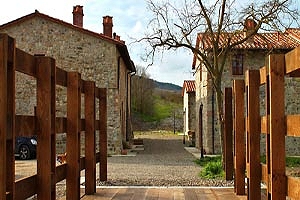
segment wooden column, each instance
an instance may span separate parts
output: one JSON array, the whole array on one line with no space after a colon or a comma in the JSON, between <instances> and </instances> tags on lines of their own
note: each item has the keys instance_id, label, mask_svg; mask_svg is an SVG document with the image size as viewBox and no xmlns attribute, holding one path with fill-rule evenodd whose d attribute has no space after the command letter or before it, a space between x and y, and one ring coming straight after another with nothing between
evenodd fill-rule
<instances>
[{"instance_id":1,"label":"wooden column","mask_svg":"<svg viewBox=\"0 0 300 200\"><path fill-rule=\"evenodd\" d=\"M233 126L232 107L232 88L225 88L225 97L224 101L225 105L224 107L225 121L225 125L224 129L225 133L224 135L225 149L224 148L225 154L225 179L228 180L232 180L233 178L233 131Z\"/></svg>"},{"instance_id":2,"label":"wooden column","mask_svg":"<svg viewBox=\"0 0 300 200\"><path fill-rule=\"evenodd\" d=\"M15 191L14 183L15 179L15 161L14 157L15 135L15 50L15 40L6 34L0 34L0 111L1 109L0 116L0 169L0 199L8 199L6 200L14 199Z\"/></svg>"},{"instance_id":3,"label":"wooden column","mask_svg":"<svg viewBox=\"0 0 300 200\"><path fill-rule=\"evenodd\" d=\"M100 181L107 181L107 89L103 88L100 88L99 106L99 130L100 138L99 136L100 142Z\"/></svg>"},{"instance_id":4,"label":"wooden column","mask_svg":"<svg viewBox=\"0 0 300 200\"><path fill-rule=\"evenodd\" d=\"M269 119L270 111L270 88L269 79L269 75L270 74L266 73L264 75L266 79L265 88L265 99L266 119L266 123L264 124L266 131L265 137L266 143L265 141L266 147L266 172L264 172L268 175L266 176L267 180L267 184L266 195L268 200L271 200L271 191L270 182L269 178L271 173L270 166L270 149L271 151L270 144L270 123Z\"/></svg>"},{"instance_id":5,"label":"wooden column","mask_svg":"<svg viewBox=\"0 0 300 200\"><path fill-rule=\"evenodd\" d=\"M281 199L286 199L286 190L285 161L285 135L286 131L285 126L285 119L284 88L284 55L268 55L269 79L269 83L270 87L269 91L270 99L270 113L269 117L270 125L270 168L271 172L270 176L271 186L271 192L272 200Z\"/></svg>"},{"instance_id":6,"label":"wooden column","mask_svg":"<svg viewBox=\"0 0 300 200\"><path fill-rule=\"evenodd\" d=\"M248 199L253 200L261 200L261 191L260 187L261 177L260 154L260 130L261 132L260 123L259 98L260 75L258 70L247 70L246 73L246 80L245 80L247 96L247 116L246 120L247 142L247 162L249 165L247 169L248 177Z\"/></svg>"},{"instance_id":7,"label":"wooden column","mask_svg":"<svg viewBox=\"0 0 300 200\"><path fill-rule=\"evenodd\" d=\"M81 126L80 128L81 118L80 116L81 114L80 110L81 106L81 93L80 74L76 72L68 72L67 77L67 144L66 148L67 154L67 164L66 187L66 199L80 199L80 134Z\"/></svg>"},{"instance_id":8,"label":"wooden column","mask_svg":"<svg viewBox=\"0 0 300 200\"><path fill-rule=\"evenodd\" d=\"M36 112L37 122L37 136L38 140L37 151L37 193L38 199L55 199L55 188L53 184L55 177L55 159L53 162L53 155L55 155L55 148L53 148L53 143L55 144L55 140L53 141L53 134L55 134L55 78L53 83L53 77L55 77L55 61L53 58L41 56L35 56L36 63L37 81L37 108Z\"/></svg>"},{"instance_id":9,"label":"wooden column","mask_svg":"<svg viewBox=\"0 0 300 200\"><path fill-rule=\"evenodd\" d=\"M234 80L233 84L234 96L234 134L234 143L235 149L234 147L235 169L235 191L237 195L244 195L245 193L245 164L246 166L245 159L245 125L244 108L245 104L244 103L244 99L245 85L244 80Z\"/></svg>"},{"instance_id":10,"label":"wooden column","mask_svg":"<svg viewBox=\"0 0 300 200\"><path fill-rule=\"evenodd\" d=\"M55 183L56 177L56 66L55 62L52 62L51 65L51 172L52 178L51 176L52 181L51 186L51 199L54 200L56 199L56 181Z\"/></svg>"},{"instance_id":11,"label":"wooden column","mask_svg":"<svg viewBox=\"0 0 300 200\"><path fill-rule=\"evenodd\" d=\"M96 191L96 155L95 134L95 122L96 118L95 111L95 82L89 81L85 81L84 87L85 95L85 169L85 194L94 194Z\"/></svg>"}]
</instances>

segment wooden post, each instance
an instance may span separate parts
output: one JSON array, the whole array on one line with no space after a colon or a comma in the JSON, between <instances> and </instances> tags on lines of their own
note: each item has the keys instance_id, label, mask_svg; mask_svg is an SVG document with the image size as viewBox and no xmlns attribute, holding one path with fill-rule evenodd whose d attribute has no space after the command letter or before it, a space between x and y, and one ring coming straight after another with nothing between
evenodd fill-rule
<instances>
[{"instance_id":1,"label":"wooden post","mask_svg":"<svg viewBox=\"0 0 300 200\"><path fill-rule=\"evenodd\" d=\"M284 54L278 55L268 55L269 71L269 83L270 87L269 91L270 99L270 113L269 117L270 125L270 167L271 173L270 177L271 185L271 195L273 200L286 199L286 190L285 161L285 135L286 131L285 126L285 120L284 87Z\"/></svg>"},{"instance_id":2,"label":"wooden post","mask_svg":"<svg viewBox=\"0 0 300 200\"><path fill-rule=\"evenodd\" d=\"M0 34L0 111L1 109L0 116L0 169L0 199L8 199L6 200L14 199L15 193L15 189L14 185L15 179L15 161L14 157L15 135L15 73L15 40L6 34Z\"/></svg>"},{"instance_id":3,"label":"wooden post","mask_svg":"<svg viewBox=\"0 0 300 200\"><path fill-rule=\"evenodd\" d=\"M266 130L266 135L265 133L266 140L265 145L266 143L266 168L267 172L266 172L268 176L267 177L267 184L266 192L267 200L271 200L271 191L270 182L269 178L271 173L270 164L270 149L271 151L270 144L270 123L269 119L270 111L270 89L269 78L269 74L267 73L265 73L266 78L265 95L265 99L266 117L266 122L265 126Z\"/></svg>"},{"instance_id":4,"label":"wooden post","mask_svg":"<svg viewBox=\"0 0 300 200\"><path fill-rule=\"evenodd\" d=\"M247 116L246 120L247 142L247 158L249 163L249 167L247 171L249 179L248 186L248 199L253 200L261 200L261 191L260 187L261 177L260 154L260 130L261 132L260 123L259 98L260 75L258 70L247 70L246 73L246 80L245 80L247 95Z\"/></svg>"},{"instance_id":5,"label":"wooden post","mask_svg":"<svg viewBox=\"0 0 300 200\"><path fill-rule=\"evenodd\" d=\"M66 199L80 199L80 134L81 126L80 128L81 120L81 114L80 110L81 106L81 93L80 74L76 72L68 72L67 77L67 143L66 147L67 153L67 164L66 187Z\"/></svg>"},{"instance_id":6,"label":"wooden post","mask_svg":"<svg viewBox=\"0 0 300 200\"><path fill-rule=\"evenodd\" d=\"M234 132L235 132L234 136L234 141L235 149L234 147L235 161L235 191L237 195L244 195L245 193L245 164L246 166L245 159L245 127L244 106L244 99L245 85L244 80L234 80L233 84L234 92L234 103L235 101L234 108Z\"/></svg>"},{"instance_id":7,"label":"wooden post","mask_svg":"<svg viewBox=\"0 0 300 200\"><path fill-rule=\"evenodd\" d=\"M53 185L55 172L53 166L55 166L55 162L53 162L53 153L55 156L55 149L53 149L52 143L56 141L52 141L52 136L55 131L55 112L53 112L55 109L55 82L53 82L53 76L55 76L55 61L53 58L41 56L35 56L36 63L37 81L37 123L37 135L38 139L37 154L37 193L38 199L56 199L55 194L55 188Z\"/></svg>"},{"instance_id":8,"label":"wooden post","mask_svg":"<svg viewBox=\"0 0 300 200\"><path fill-rule=\"evenodd\" d=\"M96 118L95 111L95 82L89 81L85 81L84 87L85 95L85 169L85 194L94 194L96 191L96 160L95 129L95 122Z\"/></svg>"},{"instance_id":9,"label":"wooden post","mask_svg":"<svg viewBox=\"0 0 300 200\"><path fill-rule=\"evenodd\" d=\"M224 109L225 119L225 125L224 129L225 133L224 135L225 149L225 179L228 180L232 180L233 178L233 136L232 138L233 130L232 110L232 88L225 88L225 99L224 103L225 103Z\"/></svg>"},{"instance_id":10,"label":"wooden post","mask_svg":"<svg viewBox=\"0 0 300 200\"><path fill-rule=\"evenodd\" d=\"M99 106L99 130L100 138L99 136L100 142L100 181L107 181L107 89L105 88L100 88Z\"/></svg>"},{"instance_id":11,"label":"wooden post","mask_svg":"<svg viewBox=\"0 0 300 200\"><path fill-rule=\"evenodd\" d=\"M52 62L51 65L51 176L52 174L51 181L52 179L51 188L51 196L52 200L55 200L56 198L56 181L55 183L56 177L56 66L55 62Z\"/></svg>"}]
</instances>

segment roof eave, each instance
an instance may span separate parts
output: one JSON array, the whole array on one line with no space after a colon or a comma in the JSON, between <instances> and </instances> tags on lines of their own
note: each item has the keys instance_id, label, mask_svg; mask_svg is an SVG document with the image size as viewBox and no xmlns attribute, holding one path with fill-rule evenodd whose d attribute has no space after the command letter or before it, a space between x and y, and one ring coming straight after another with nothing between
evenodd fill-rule
<instances>
[{"instance_id":1,"label":"roof eave","mask_svg":"<svg viewBox=\"0 0 300 200\"><path fill-rule=\"evenodd\" d=\"M126 45L124 44L117 44L116 46L120 53L128 70L130 70L132 72L136 72L136 69L134 63L131 59Z\"/></svg>"}]
</instances>

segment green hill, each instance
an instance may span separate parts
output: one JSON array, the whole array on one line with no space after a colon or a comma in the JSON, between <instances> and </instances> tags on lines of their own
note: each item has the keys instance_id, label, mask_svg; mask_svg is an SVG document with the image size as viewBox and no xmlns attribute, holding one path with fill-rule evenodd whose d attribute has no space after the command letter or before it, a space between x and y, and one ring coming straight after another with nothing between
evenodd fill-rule
<instances>
[{"instance_id":1,"label":"green hill","mask_svg":"<svg viewBox=\"0 0 300 200\"><path fill-rule=\"evenodd\" d=\"M182 130L183 122L182 115L183 103L183 99L181 95L181 87L168 83L163 83L155 81L155 86L152 96L154 100L153 103L153 110L151 115L142 115L136 112L133 113L133 130L173 130L174 126L174 115L176 122L176 129L180 131ZM168 87L170 89L164 89Z\"/></svg>"},{"instance_id":2,"label":"green hill","mask_svg":"<svg viewBox=\"0 0 300 200\"><path fill-rule=\"evenodd\" d=\"M182 87L171 83L158 82L160 81L153 80L155 87L159 89L174 91L181 91L182 89Z\"/></svg>"}]
</instances>

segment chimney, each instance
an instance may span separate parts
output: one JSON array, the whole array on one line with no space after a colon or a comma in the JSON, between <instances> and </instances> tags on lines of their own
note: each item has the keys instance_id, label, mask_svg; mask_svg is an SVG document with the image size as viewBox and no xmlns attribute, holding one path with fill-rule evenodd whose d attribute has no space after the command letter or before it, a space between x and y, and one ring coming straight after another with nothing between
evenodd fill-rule
<instances>
[{"instance_id":1,"label":"chimney","mask_svg":"<svg viewBox=\"0 0 300 200\"><path fill-rule=\"evenodd\" d=\"M244 36L246 37L251 34L254 30L257 24L253 19L246 19L244 23ZM250 38L253 39L253 36Z\"/></svg>"},{"instance_id":2,"label":"chimney","mask_svg":"<svg viewBox=\"0 0 300 200\"><path fill-rule=\"evenodd\" d=\"M73 25L75 25L82 28L83 26L83 15L84 17L83 10L83 6L77 5L73 7Z\"/></svg>"},{"instance_id":3,"label":"chimney","mask_svg":"<svg viewBox=\"0 0 300 200\"><path fill-rule=\"evenodd\" d=\"M112 38L112 32L113 22L112 18L114 17L108 16L104 16L103 19L103 33L104 35L109 37Z\"/></svg>"},{"instance_id":4,"label":"chimney","mask_svg":"<svg viewBox=\"0 0 300 200\"><path fill-rule=\"evenodd\" d=\"M120 41L120 36L118 35L114 32L113 35L113 39L118 40L116 41Z\"/></svg>"}]
</instances>

